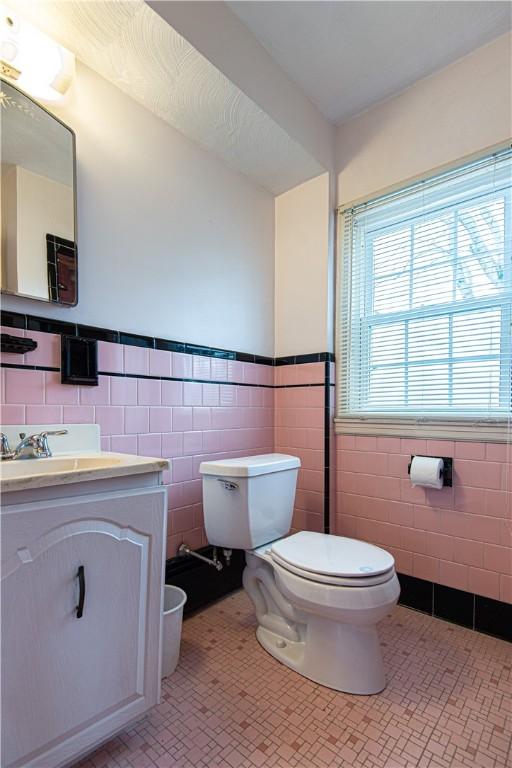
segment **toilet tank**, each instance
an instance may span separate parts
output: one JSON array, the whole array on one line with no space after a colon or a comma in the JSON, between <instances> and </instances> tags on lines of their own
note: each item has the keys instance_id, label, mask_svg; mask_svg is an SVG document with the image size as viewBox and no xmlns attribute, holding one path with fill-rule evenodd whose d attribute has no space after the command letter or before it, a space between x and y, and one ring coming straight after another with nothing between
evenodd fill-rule
<instances>
[{"instance_id":1,"label":"toilet tank","mask_svg":"<svg viewBox=\"0 0 512 768\"><path fill-rule=\"evenodd\" d=\"M200 472L202 476L204 521L208 541L212 545L230 549L253 549L282 537L289 532L293 511L297 478L300 461L297 457L281 454L267 454L240 458L201 462Z\"/></svg>"}]
</instances>

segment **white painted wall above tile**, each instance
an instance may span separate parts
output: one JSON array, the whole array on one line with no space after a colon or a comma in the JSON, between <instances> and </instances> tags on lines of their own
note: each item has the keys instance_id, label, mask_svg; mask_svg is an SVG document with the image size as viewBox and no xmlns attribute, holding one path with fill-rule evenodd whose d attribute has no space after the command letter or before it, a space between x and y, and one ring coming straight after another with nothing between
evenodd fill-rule
<instances>
[{"instance_id":1,"label":"white painted wall above tile","mask_svg":"<svg viewBox=\"0 0 512 768\"><path fill-rule=\"evenodd\" d=\"M2 296L2 308L67 321L265 355L273 355L274 203L273 196L191 141L79 62L75 87L69 104L57 114L77 135L77 179L79 304L73 309L6 295Z\"/></svg>"},{"instance_id":2,"label":"white painted wall above tile","mask_svg":"<svg viewBox=\"0 0 512 768\"><path fill-rule=\"evenodd\" d=\"M329 175L325 173L275 198L275 355L282 356L319 352L332 351L332 283L333 275L332 262L331 223L333 206L330 199Z\"/></svg>"},{"instance_id":3,"label":"white painted wall above tile","mask_svg":"<svg viewBox=\"0 0 512 768\"><path fill-rule=\"evenodd\" d=\"M489 147L512 140L512 74L511 63L512 35L506 34L433 75L418 82L397 96L369 110L338 128L337 139L338 203L343 204L375 195L389 187L432 172L436 168L459 161L466 156L484 151Z\"/></svg>"}]
</instances>

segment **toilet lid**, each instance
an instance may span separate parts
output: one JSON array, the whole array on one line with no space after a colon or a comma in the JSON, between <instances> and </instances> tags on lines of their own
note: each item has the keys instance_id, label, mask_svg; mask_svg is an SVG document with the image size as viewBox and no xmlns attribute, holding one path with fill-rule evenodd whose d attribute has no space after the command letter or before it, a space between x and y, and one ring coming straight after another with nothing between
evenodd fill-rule
<instances>
[{"instance_id":1,"label":"toilet lid","mask_svg":"<svg viewBox=\"0 0 512 768\"><path fill-rule=\"evenodd\" d=\"M304 531L273 543L271 547L271 553L284 565L288 564L302 571L334 577L353 578L366 578L389 572L394 566L394 559L391 554L380 548L362 541L333 535Z\"/></svg>"}]
</instances>

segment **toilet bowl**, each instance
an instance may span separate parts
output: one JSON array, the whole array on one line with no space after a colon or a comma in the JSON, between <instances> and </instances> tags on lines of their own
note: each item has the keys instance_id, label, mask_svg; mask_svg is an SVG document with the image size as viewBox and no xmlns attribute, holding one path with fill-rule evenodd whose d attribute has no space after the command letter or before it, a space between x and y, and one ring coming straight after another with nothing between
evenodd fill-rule
<instances>
[{"instance_id":1,"label":"toilet bowl","mask_svg":"<svg viewBox=\"0 0 512 768\"><path fill-rule=\"evenodd\" d=\"M244 587L255 605L258 622L257 638L262 646L277 659L311 680L334 689L355 694L374 694L384 689L386 681L376 624L386 616L397 602L400 590L392 556L377 547L351 539L319 533L301 532L246 553L247 566L243 576ZM371 558L386 562L386 569L375 575L349 575L346 568L334 566L325 574L325 562L319 558L315 569L312 548L350 555L351 549L364 556L361 567L366 567ZM281 546L298 553L296 560L283 561L278 554ZM309 552L310 571L301 568L300 551Z\"/></svg>"},{"instance_id":2,"label":"toilet bowl","mask_svg":"<svg viewBox=\"0 0 512 768\"><path fill-rule=\"evenodd\" d=\"M255 608L258 625L256 636L263 648L282 663L311 680L334 689L354 694L374 694L384 689L386 680L376 624L387 615L398 601L400 589L391 554L376 546L353 539L321 533L304 531L287 536L291 521L299 462L297 458L279 454L269 454L221 461L203 462L200 468L203 479L203 501L206 532L210 543L224 548L244 548L246 553L246 567L243 574L243 585Z\"/></svg>"}]
</instances>

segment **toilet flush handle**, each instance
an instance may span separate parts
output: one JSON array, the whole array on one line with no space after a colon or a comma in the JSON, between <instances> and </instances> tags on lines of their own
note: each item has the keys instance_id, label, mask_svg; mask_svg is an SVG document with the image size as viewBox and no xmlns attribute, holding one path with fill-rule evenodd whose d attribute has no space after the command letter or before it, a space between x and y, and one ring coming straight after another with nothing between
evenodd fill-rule
<instances>
[{"instance_id":1,"label":"toilet flush handle","mask_svg":"<svg viewBox=\"0 0 512 768\"><path fill-rule=\"evenodd\" d=\"M225 480L222 478L217 478L218 481L223 484L223 487L227 490L231 491L238 490L239 486L235 483L231 481Z\"/></svg>"}]
</instances>

